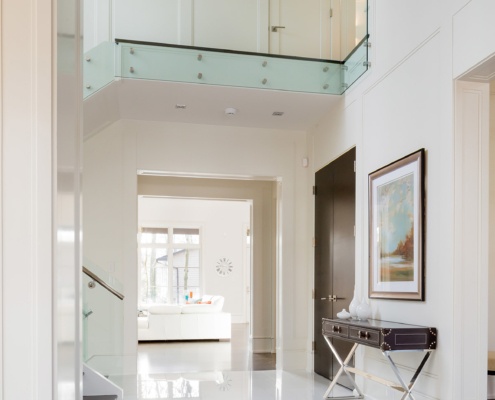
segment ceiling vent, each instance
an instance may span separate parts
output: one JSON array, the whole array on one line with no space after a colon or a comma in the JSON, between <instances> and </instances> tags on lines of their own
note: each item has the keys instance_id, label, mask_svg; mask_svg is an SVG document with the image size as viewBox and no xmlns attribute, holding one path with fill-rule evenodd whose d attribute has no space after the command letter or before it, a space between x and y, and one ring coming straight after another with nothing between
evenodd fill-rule
<instances>
[{"instance_id":1,"label":"ceiling vent","mask_svg":"<svg viewBox=\"0 0 495 400\"><path fill-rule=\"evenodd\" d=\"M283 116L284 114L284 112L280 111L276 111L272 113L272 116Z\"/></svg>"}]
</instances>

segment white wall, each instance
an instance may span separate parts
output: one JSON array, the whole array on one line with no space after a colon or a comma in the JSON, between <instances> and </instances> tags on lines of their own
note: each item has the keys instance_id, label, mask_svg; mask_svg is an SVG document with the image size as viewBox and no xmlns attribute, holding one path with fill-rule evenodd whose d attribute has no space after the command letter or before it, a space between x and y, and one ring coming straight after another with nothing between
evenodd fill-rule
<instances>
[{"instance_id":1,"label":"white wall","mask_svg":"<svg viewBox=\"0 0 495 400\"><path fill-rule=\"evenodd\" d=\"M307 326L309 293L304 290L294 290L296 284L307 288L309 270L307 264L311 247L306 215L295 211L307 209L308 201L304 194L309 188L307 182L307 170L302 167L300 161L306 154L306 135L301 132L156 122L121 120L94 136L85 143L85 166L102 171L106 168L115 173L107 178L122 182L122 195L117 191L119 183L109 182L109 188L105 189L103 178L92 193L102 196L114 196L116 209L123 207L121 211L104 216L108 224L115 223L118 228L108 228L122 231L121 249L117 243L113 255L105 256L107 260L122 259L122 265L118 264L116 274L122 276L126 298L124 315L125 349L126 354L133 354L136 350L137 334L135 313L137 301L137 291L135 278L136 258L136 221L137 200L136 175L138 170L163 171L180 174L193 174L199 171L206 174L263 177L276 177L281 181L280 200L283 206L280 212L280 233L281 251L277 258L279 265L277 272L278 307L276 324L277 360L280 366L305 368L308 334ZM85 178L85 199L92 192L89 187L91 180ZM91 148L101 155L93 157L87 150ZM105 239L114 240L111 235ZM222 157L212 156L221 153Z\"/></svg>"},{"instance_id":2,"label":"white wall","mask_svg":"<svg viewBox=\"0 0 495 400\"><path fill-rule=\"evenodd\" d=\"M113 38L113 26L112 22L113 18L112 0L83 0L83 30L84 34L83 47L83 51L86 52L103 42L111 41Z\"/></svg>"},{"instance_id":3,"label":"white wall","mask_svg":"<svg viewBox=\"0 0 495 400\"><path fill-rule=\"evenodd\" d=\"M326 117L312 133L315 172L353 145L357 146L356 286L361 296L368 296L367 178L369 173L422 147L426 148L426 302L414 302L370 300L374 318L434 326L439 329L438 349L426 366L426 372L417 383L418 399L458 399L470 392L475 398L482 398L484 388L477 383L485 377L478 364L470 365L478 357L461 359L453 350L454 338L450 333L455 322L457 295L453 290L458 279L452 273L454 245L452 233L455 228L453 217L454 164L453 129L453 101L452 78L467 68L465 55L470 63L479 62L495 51L495 44L481 38L494 27L488 25L488 17L481 17L481 7L485 13L494 6L486 1L459 1L452 3L442 2L371 1L370 17L371 53L372 67L361 80L348 91L341 101L341 106ZM369 349L358 354L358 364L385 377L393 378L377 352ZM366 393L378 399L397 398L375 383L363 382ZM479 380L464 379L459 372L462 362L479 376ZM419 359L415 357L398 357L400 367L408 370ZM469 33L469 43L457 36L473 28L473 24L479 24L474 31L483 30L482 36ZM474 8L479 11L477 21L467 19L467 11ZM462 382L462 390L452 388L453 381ZM477 281L468 280L476 293ZM468 338L467 328L462 340ZM455 57L452 63L452 47ZM464 46L471 46L467 52Z\"/></svg>"},{"instance_id":4,"label":"white wall","mask_svg":"<svg viewBox=\"0 0 495 400\"><path fill-rule=\"evenodd\" d=\"M118 124L113 124L101 135L96 135L83 144L83 180L84 190L83 205L84 257L106 272L121 285L124 297L120 324L122 337L116 340L112 349L107 349L105 354L136 355L137 349L137 327L136 323L137 307L137 288L136 277L137 255L137 184L134 137L130 138L121 132ZM98 342L90 344L89 355L100 354ZM102 325L96 324L95 329ZM106 292L99 292L104 296Z\"/></svg>"},{"instance_id":5,"label":"white wall","mask_svg":"<svg viewBox=\"0 0 495 400\"><path fill-rule=\"evenodd\" d=\"M251 203L247 201L233 201L182 199L140 197L138 201L138 223L140 227L199 227L201 231L201 254L200 258L201 278L201 294L221 295L225 297L224 311L231 313L233 323L247 323L249 318L245 314L249 300L247 296L250 283L246 279L249 275L250 266L245 264L246 240L246 233L245 228L250 226ZM234 267L232 273L227 276L220 276L216 273L215 266L220 258L228 258Z\"/></svg>"}]
</instances>

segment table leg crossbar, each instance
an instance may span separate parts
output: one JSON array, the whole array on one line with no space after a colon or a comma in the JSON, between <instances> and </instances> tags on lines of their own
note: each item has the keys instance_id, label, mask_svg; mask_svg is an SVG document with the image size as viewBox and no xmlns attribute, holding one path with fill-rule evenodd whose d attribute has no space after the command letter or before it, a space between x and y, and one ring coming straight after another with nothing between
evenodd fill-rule
<instances>
[{"instance_id":1,"label":"table leg crossbar","mask_svg":"<svg viewBox=\"0 0 495 400\"><path fill-rule=\"evenodd\" d=\"M329 398L334 400L357 399L364 399L364 394L357 385L351 373L360 375L370 380L387 386L391 388L404 393L400 400L410 399L411 400L415 399L412 392L419 376L431 353L431 350L419 350L427 352L407 385L391 356L392 351L383 351L382 353L389 363L399 383L387 380L361 370L348 365L349 364L359 344L355 343L344 361L343 361L328 337L323 336L340 366L340 368L328 388L323 397L325 399ZM336 385L339 378L344 372L349 378L356 394L351 396L337 397L330 397L330 394Z\"/></svg>"}]
</instances>

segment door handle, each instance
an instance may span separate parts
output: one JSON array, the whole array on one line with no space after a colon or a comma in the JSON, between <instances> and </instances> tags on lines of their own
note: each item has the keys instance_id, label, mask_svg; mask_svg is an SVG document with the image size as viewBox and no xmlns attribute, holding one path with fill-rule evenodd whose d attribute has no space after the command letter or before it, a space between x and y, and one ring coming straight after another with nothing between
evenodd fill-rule
<instances>
[{"instance_id":1,"label":"door handle","mask_svg":"<svg viewBox=\"0 0 495 400\"><path fill-rule=\"evenodd\" d=\"M320 299L323 300L327 300L332 302L336 302L338 300L345 300L345 298L339 297L338 297L335 295L328 295L328 297L324 297Z\"/></svg>"},{"instance_id":2,"label":"door handle","mask_svg":"<svg viewBox=\"0 0 495 400\"><path fill-rule=\"evenodd\" d=\"M271 26L271 32L278 32L278 29L285 29L285 26Z\"/></svg>"}]
</instances>

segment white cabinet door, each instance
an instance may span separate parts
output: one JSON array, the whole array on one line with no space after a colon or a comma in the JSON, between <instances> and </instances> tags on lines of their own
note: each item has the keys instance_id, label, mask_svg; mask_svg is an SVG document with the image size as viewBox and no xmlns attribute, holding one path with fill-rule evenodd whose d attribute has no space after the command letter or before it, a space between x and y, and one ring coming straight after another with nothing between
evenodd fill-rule
<instances>
[{"instance_id":1,"label":"white cabinet door","mask_svg":"<svg viewBox=\"0 0 495 400\"><path fill-rule=\"evenodd\" d=\"M115 3L115 37L125 39L225 49L255 52L268 52L268 0L119 0Z\"/></svg>"},{"instance_id":2,"label":"white cabinet door","mask_svg":"<svg viewBox=\"0 0 495 400\"><path fill-rule=\"evenodd\" d=\"M134 0L118 0L114 2L115 30L115 37L121 39L177 44L190 44L188 43L181 43L181 34L183 30L190 31L190 17L185 19L182 12L183 4L193 0L142 0L138 1Z\"/></svg>"},{"instance_id":3,"label":"white cabinet door","mask_svg":"<svg viewBox=\"0 0 495 400\"><path fill-rule=\"evenodd\" d=\"M315 58L319 58L324 57L329 58L330 54L329 33L330 27L330 0L307 0L303 1L297 0L272 0L270 6L270 53L275 54ZM273 28L278 26L283 27L274 30Z\"/></svg>"},{"instance_id":4,"label":"white cabinet door","mask_svg":"<svg viewBox=\"0 0 495 400\"><path fill-rule=\"evenodd\" d=\"M193 0L193 45L197 46L255 52L268 52L268 0Z\"/></svg>"}]
</instances>

